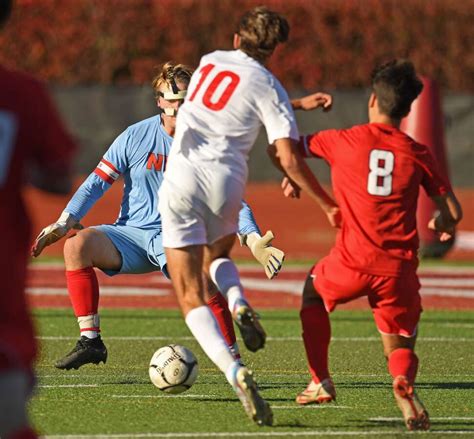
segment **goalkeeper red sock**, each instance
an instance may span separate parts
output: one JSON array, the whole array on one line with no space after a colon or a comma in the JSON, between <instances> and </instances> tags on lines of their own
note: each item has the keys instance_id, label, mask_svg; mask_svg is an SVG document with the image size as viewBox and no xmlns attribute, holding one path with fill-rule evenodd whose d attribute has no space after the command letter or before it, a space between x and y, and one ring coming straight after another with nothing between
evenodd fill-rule
<instances>
[{"instance_id":1,"label":"goalkeeper red sock","mask_svg":"<svg viewBox=\"0 0 474 439\"><path fill-rule=\"evenodd\" d=\"M303 333L302 334L310 371L313 381L318 383L330 377L328 366L328 352L331 335L331 330L329 316L323 304L318 304L303 308L300 312L300 317L302 324Z\"/></svg>"},{"instance_id":2,"label":"goalkeeper red sock","mask_svg":"<svg viewBox=\"0 0 474 439\"><path fill-rule=\"evenodd\" d=\"M222 294L218 292L208 300L207 305L211 310L218 324L223 336L235 359L241 359L236 340L236 336L234 328L232 316L229 310L227 301Z\"/></svg>"},{"instance_id":3,"label":"goalkeeper red sock","mask_svg":"<svg viewBox=\"0 0 474 439\"><path fill-rule=\"evenodd\" d=\"M389 371L393 378L395 378L398 376L406 376L410 385L413 385L415 380L418 368L418 358L414 351L408 348L398 348L391 353L388 360L388 367Z\"/></svg>"},{"instance_id":4,"label":"goalkeeper red sock","mask_svg":"<svg viewBox=\"0 0 474 439\"><path fill-rule=\"evenodd\" d=\"M75 314L78 319L81 331L81 335L85 335L91 338L97 335L100 330L98 315L99 293L99 288L96 273L92 267L87 267L81 269L66 271L67 286L69 295Z\"/></svg>"}]
</instances>

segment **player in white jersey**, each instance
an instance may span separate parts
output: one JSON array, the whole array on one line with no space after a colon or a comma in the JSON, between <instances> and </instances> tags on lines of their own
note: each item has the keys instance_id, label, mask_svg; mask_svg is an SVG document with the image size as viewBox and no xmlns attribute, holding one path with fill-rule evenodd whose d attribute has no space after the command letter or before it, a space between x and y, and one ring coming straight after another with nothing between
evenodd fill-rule
<instances>
[{"instance_id":1,"label":"player in white jersey","mask_svg":"<svg viewBox=\"0 0 474 439\"><path fill-rule=\"evenodd\" d=\"M247 158L261 125L265 126L275 164L322 206L333 225L338 222L338 208L334 201L326 194L300 156L294 151L298 133L292 108L286 92L277 80L264 66L278 44L287 40L289 29L288 23L282 16L263 7L258 7L244 14L234 37L234 51L218 51L204 56L191 80L187 97L178 115L175 138L160 193L159 209L163 220L163 243L169 264L170 275L188 327L211 360L223 371L242 402L247 413L258 425L271 425L273 416L268 403L260 396L250 371L234 360L219 330L217 323L203 300L203 272L222 287L221 292L227 296L229 307L242 332L258 335L261 329L253 311L244 296L237 269L229 256L235 237L239 207L247 177Z\"/></svg>"},{"instance_id":2,"label":"player in white jersey","mask_svg":"<svg viewBox=\"0 0 474 439\"><path fill-rule=\"evenodd\" d=\"M107 151L97 167L84 182L71 199L58 220L44 229L38 237L33 247L33 256L39 256L44 248L65 236L72 227L82 228L79 222L122 174L124 184L124 191L119 216L114 224L105 224L86 228L68 239L64 246L67 288L79 326L81 335L74 348L54 365L61 369L77 369L85 364L106 362L108 353L100 335L99 301L100 297L98 280L94 267L98 268L109 276L146 273L160 270L168 278L168 271L161 238L161 217L157 207L158 201L157 193L163 179L163 175L174 133L177 112L184 99L189 81L193 70L186 66L169 62L162 66L152 83L160 114L134 124L121 133ZM243 201L239 216L239 238L245 242L259 262L263 264L269 279L279 273L285 253L269 244L273 236L270 231L262 237L248 205ZM210 282L206 302L218 321L223 334L237 359L239 355L232 319L225 300ZM255 342L251 339L243 340L251 351Z\"/></svg>"}]
</instances>

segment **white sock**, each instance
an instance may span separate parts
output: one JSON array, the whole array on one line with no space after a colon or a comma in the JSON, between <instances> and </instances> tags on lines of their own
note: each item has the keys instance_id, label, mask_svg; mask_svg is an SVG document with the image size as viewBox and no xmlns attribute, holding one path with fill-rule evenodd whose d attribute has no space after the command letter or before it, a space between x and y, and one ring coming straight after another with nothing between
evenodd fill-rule
<instances>
[{"instance_id":1,"label":"white sock","mask_svg":"<svg viewBox=\"0 0 474 439\"><path fill-rule=\"evenodd\" d=\"M241 300L247 302L244 293L237 268L232 260L228 258L218 258L213 261L210 266L210 274L213 281L216 285L221 293L226 297L231 311L232 312L236 301Z\"/></svg>"},{"instance_id":2,"label":"white sock","mask_svg":"<svg viewBox=\"0 0 474 439\"><path fill-rule=\"evenodd\" d=\"M94 315L80 316L77 319L80 329L81 336L85 336L90 339L98 337L100 330L100 321L99 314L92 314Z\"/></svg>"},{"instance_id":3,"label":"white sock","mask_svg":"<svg viewBox=\"0 0 474 439\"><path fill-rule=\"evenodd\" d=\"M206 306L201 306L191 310L187 315L185 319L187 325L198 342L206 354L222 372L226 374L227 379L228 372L236 362L220 331L218 324L210 309Z\"/></svg>"}]
</instances>

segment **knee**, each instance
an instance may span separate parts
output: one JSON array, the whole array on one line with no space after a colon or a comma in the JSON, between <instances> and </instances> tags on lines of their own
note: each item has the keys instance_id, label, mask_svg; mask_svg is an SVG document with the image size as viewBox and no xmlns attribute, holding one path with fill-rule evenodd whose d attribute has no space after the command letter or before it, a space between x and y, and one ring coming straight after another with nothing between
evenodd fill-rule
<instances>
[{"instance_id":1,"label":"knee","mask_svg":"<svg viewBox=\"0 0 474 439\"><path fill-rule=\"evenodd\" d=\"M27 401L30 389L30 377L25 373L18 370L0 372L0 437L7 437L16 432L26 429L28 426L27 414L26 409Z\"/></svg>"},{"instance_id":2,"label":"knee","mask_svg":"<svg viewBox=\"0 0 474 439\"><path fill-rule=\"evenodd\" d=\"M180 299L180 304L183 314L186 315L190 311L201 306L205 305L203 298L201 298L198 291L188 290Z\"/></svg>"},{"instance_id":3,"label":"knee","mask_svg":"<svg viewBox=\"0 0 474 439\"><path fill-rule=\"evenodd\" d=\"M310 307L315 305L324 306L324 302L319 294L316 290L313 284L313 278L310 276L308 276L305 283L303 290L302 301L302 309Z\"/></svg>"},{"instance_id":4,"label":"knee","mask_svg":"<svg viewBox=\"0 0 474 439\"><path fill-rule=\"evenodd\" d=\"M69 238L65 242L63 251L66 263L70 261L84 260L86 258L90 258L91 249L91 245L92 234L85 230Z\"/></svg>"}]
</instances>

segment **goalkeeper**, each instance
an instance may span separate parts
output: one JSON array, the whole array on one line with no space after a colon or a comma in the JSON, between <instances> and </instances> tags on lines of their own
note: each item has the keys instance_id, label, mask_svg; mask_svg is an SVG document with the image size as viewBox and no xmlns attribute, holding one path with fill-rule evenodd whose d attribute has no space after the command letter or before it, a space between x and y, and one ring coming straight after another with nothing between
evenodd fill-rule
<instances>
[{"instance_id":1,"label":"goalkeeper","mask_svg":"<svg viewBox=\"0 0 474 439\"><path fill-rule=\"evenodd\" d=\"M94 266L108 275L145 273L159 270L169 278L161 238L161 219L158 210L158 190L161 184L168 154L173 138L177 112L184 99L192 71L188 66L166 63L154 79L153 86L160 114L132 125L117 137L95 169L76 192L57 221L44 229L37 238L32 249L32 255L37 258L43 249L67 235L71 229L81 230L65 242L64 248L67 288L79 326L81 336L73 350L54 364L59 369L76 369L85 364L107 362L107 350L100 336L99 301L99 288ZM273 235L270 231L262 237L249 206L243 201L239 223L240 241L249 247L256 259L264 266L267 277L271 279L280 271L284 258L284 252L271 246ZM122 174L124 181L124 192L119 217L115 223L90 227L83 230L80 221L94 204ZM226 340L236 358L240 357L230 312L225 299L216 289L214 285L209 285L208 303ZM265 340L263 328L257 335L243 331L241 327L244 342L249 350L255 351L263 347ZM262 328L256 320L255 325Z\"/></svg>"}]
</instances>

